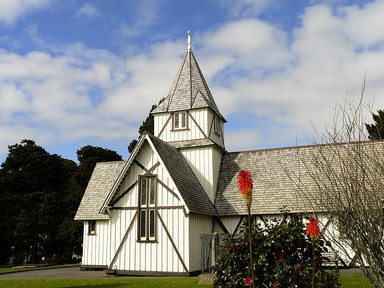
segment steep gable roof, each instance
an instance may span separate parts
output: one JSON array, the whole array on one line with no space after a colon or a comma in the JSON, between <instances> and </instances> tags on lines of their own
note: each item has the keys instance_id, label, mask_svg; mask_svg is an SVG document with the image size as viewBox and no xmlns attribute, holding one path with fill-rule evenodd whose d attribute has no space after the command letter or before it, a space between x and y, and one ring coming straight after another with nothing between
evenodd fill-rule
<instances>
[{"instance_id":1,"label":"steep gable roof","mask_svg":"<svg viewBox=\"0 0 384 288\"><path fill-rule=\"evenodd\" d=\"M163 141L149 133L144 133L139 140L139 141L129 159L120 170L120 173L116 173L113 179L114 180L107 194L99 195L102 199L100 201L99 211L100 215L103 215L105 207L108 206L115 193L116 189L120 184L136 156L144 142L147 141L150 145L158 154L160 158L175 184L185 204L188 211L194 213L210 215L216 215L216 211L212 203L195 175L180 151L173 146Z\"/></svg>"},{"instance_id":2,"label":"steep gable roof","mask_svg":"<svg viewBox=\"0 0 384 288\"><path fill-rule=\"evenodd\" d=\"M205 191L195 175L181 152L173 146L148 133L150 139L172 178L190 212L201 214L216 215L216 211L213 205Z\"/></svg>"},{"instance_id":3,"label":"steep gable roof","mask_svg":"<svg viewBox=\"0 0 384 288\"><path fill-rule=\"evenodd\" d=\"M113 162L103 162L97 163L92 174L78 209L74 219L77 220L98 220L109 219L108 215L104 214L100 214L99 211L102 205L104 200L110 191L123 168L126 162L127 161L115 161Z\"/></svg>"},{"instance_id":4,"label":"steep gable roof","mask_svg":"<svg viewBox=\"0 0 384 288\"><path fill-rule=\"evenodd\" d=\"M198 108L210 108L218 114L222 118L225 120L221 114L216 104L199 66L191 49L189 48L179 71L167 96L152 112L153 113L171 112L187 110Z\"/></svg>"}]
</instances>

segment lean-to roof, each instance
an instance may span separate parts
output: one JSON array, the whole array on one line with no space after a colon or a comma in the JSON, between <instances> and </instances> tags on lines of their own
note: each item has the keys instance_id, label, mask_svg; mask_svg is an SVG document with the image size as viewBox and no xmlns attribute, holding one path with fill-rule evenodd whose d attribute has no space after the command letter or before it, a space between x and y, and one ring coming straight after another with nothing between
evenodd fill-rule
<instances>
[{"instance_id":1,"label":"lean-to roof","mask_svg":"<svg viewBox=\"0 0 384 288\"><path fill-rule=\"evenodd\" d=\"M108 215L99 213L99 211L102 205L104 200L112 188L115 182L122 170L126 162L127 161L114 161L112 162L101 162L97 163L89 181L87 187L75 216L75 220L98 220L109 219Z\"/></svg>"}]
</instances>

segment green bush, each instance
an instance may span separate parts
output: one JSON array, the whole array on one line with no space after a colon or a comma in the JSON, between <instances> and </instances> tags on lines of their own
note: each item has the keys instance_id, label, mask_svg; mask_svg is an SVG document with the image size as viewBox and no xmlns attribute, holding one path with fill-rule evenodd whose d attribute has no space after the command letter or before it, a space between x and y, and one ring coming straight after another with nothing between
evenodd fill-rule
<instances>
[{"instance_id":1,"label":"green bush","mask_svg":"<svg viewBox=\"0 0 384 288\"><path fill-rule=\"evenodd\" d=\"M305 288L311 287L312 263L312 242L309 237L305 235L305 228L299 216L291 216L288 221L288 217L286 214L280 222L276 220L259 224L254 224L252 236L254 256L253 257L255 287L261 287L286 288L290 287ZM248 231L247 224L245 221L236 235L224 237L219 254L218 263L215 268L214 287L247 287L246 279L250 277L249 268L249 254ZM322 239L318 239L315 243L316 279L317 287L341 287L338 280L339 272L337 269L329 270L325 270L323 264L326 260L320 253L328 251L328 245Z\"/></svg>"}]
</instances>

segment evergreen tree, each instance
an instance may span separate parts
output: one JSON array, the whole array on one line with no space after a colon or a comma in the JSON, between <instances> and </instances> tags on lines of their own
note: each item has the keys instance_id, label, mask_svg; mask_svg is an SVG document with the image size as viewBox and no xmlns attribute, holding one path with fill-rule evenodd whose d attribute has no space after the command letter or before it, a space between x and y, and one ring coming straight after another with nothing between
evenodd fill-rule
<instances>
[{"instance_id":1,"label":"evergreen tree","mask_svg":"<svg viewBox=\"0 0 384 288\"><path fill-rule=\"evenodd\" d=\"M153 104L149 114L138 130L139 135L139 139L140 137L144 132L148 132L152 134L154 133L154 116L150 113L158 106ZM132 153L138 141L138 140L135 139L131 141L128 147L129 154L130 153Z\"/></svg>"},{"instance_id":2,"label":"evergreen tree","mask_svg":"<svg viewBox=\"0 0 384 288\"><path fill-rule=\"evenodd\" d=\"M55 154L50 154L32 140L24 140L19 144L9 145L9 153L0 170L0 204L2 208L0 216L1 244L0 257L2 262L7 261L11 253L11 246L17 261L21 262L26 258L31 261L38 261L38 256L58 254L61 248L56 241L59 227L66 215L63 206L69 180L76 168L74 161L66 160Z\"/></svg>"},{"instance_id":3,"label":"evergreen tree","mask_svg":"<svg viewBox=\"0 0 384 288\"><path fill-rule=\"evenodd\" d=\"M368 139L373 140L379 140L384 139L384 110L379 110L378 109L377 114L372 113L372 117L374 121L374 124L365 124L365 126L369 134Z\"/></svg>"}]
</instances>

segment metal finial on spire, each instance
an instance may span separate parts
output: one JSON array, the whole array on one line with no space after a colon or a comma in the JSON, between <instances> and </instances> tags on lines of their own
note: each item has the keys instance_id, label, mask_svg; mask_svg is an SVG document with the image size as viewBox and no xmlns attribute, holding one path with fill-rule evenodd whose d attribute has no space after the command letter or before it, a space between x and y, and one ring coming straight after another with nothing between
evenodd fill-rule
<instances>
[{"instance_id":1,"label":"metal finial on spire","mask_svg":"<svg viewBox=\"0 0 384 288\"><path fill-rule=\"evenodd\" d=\"M190 51L191 51L192 47L191 40L191 33L189 29L188 32L188 43L187 50Z\"/></svg>"}]
</instances>

